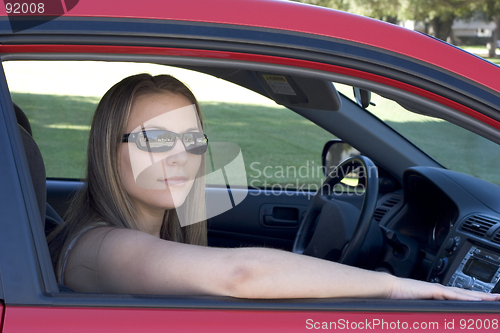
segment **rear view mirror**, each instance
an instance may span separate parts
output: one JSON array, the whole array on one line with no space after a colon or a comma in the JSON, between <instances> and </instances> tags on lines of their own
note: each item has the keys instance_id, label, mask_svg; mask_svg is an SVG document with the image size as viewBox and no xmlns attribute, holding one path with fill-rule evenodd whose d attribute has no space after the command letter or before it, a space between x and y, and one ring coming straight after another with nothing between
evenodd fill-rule
<instances>
[{"instance_id":1,"label":"rear view mirror","mask_svg":"<svg viewBox=\"0 0 500 333\"><path fill-rule=\"evenodd\" d=\"M371 92L369 91L354 87L353 86L354 96L356 101L359 106L364 109L368 107L371 103Z\"/></svg>"}]
</instances>

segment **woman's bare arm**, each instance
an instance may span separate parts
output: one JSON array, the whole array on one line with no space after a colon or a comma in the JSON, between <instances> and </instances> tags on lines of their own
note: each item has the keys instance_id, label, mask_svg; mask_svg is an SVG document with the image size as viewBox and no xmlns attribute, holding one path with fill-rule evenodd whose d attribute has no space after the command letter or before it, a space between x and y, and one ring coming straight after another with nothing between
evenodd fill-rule
<instances>
[{"instance_id":1,"label":"woman's bare arm","mask_svg":"<svg viewBox=\"0 0 500 333\"><path fill-rule=\"evenodd\" d=\"M244 248L230 249L203 247L166 241L139 231L125 229L97 228L86 233L76 244L71 252L66 266L65 277L66 284L76 291L109 293L221 295L246 298L315 298L338 297L389 298L422 298L472 300L499 300L499 296L475 292L412 280L397 278L388 274L364 270L319 259L278 250L263 248Z\"/></svg>"}]
</instances>

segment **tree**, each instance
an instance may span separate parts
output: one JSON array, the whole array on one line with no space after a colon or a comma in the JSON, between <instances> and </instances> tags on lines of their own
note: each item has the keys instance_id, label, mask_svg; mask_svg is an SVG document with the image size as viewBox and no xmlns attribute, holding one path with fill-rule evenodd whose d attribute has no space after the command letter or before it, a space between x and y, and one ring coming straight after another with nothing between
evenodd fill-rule
<instances>
[{"instance_id":1,"label":"tree","mask_svg":"<svg viewBox=\"0 0 500 333\"><path fill-rule=\"evenodd\" d=\"M401 16L407 19L423 22L426 26L426 30L425 32L445 41L449 39L453 42L453 39L451 27L455 18L471 18L476 8L477 3L484 0L404 0L406 3Z\"/></svg>"},{"instance_id":2,"label":"tree","mask_svg":"<svg viewBox=\"0 0 500 333\"><path fill-rule=\"evenodd\" d=\"M500 2L500 0L354 0L350 1L342 0L293 0L342 10L382 20L393 23L403 20L410 20L423 22L427 28L425 32L446 41L451 36L451 28L454 19L458 17L471 17L481 3L489 2Z\"/></svg>"},{"instance_id":3,"label":"tree","mask_svg":"<svg viewBox=\"0 0 500 333\"><path fill-rule=\"evenodd\" d=\"M331 8L378 19L386 21L392 21L396 22L400 0L328 0L291 0L293 1Z\"/></svg>"},{"instance_id":4,"label":"tree","mask_svg":"<svg viewBox=\"0 0 500 333\"><path fill-rule=\"evenodd\" d=\"M374 18L395 24L399 23L402 3L402 0L353 0L351 8L353 13Z\"/></svg>"},{"instance_id":5,"label":"tree","mask_svg":"<svg viewBox=\"0 0 500 333\"><path fill-rule=\"evenodd\" d=\"M486 20L491 20L495 22L496 27L492 34L492 39L488 46L489 57L496 57L497 40L500 40L500 0L484 0L479 2L477 5L476 11L482 13Z\"/></svg>"}]
</instances>

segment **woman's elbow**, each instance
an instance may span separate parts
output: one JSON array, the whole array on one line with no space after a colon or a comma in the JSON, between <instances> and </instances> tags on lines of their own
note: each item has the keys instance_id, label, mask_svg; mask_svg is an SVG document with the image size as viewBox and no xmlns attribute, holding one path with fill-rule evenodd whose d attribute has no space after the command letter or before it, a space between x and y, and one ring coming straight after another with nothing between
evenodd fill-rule
<instances>
[{"instance_id":1,"label":"woman's elbow","mask_svg":"<svg viewBox=\"0 0 500 333\"><path fill-rule=\"evenodd\" d=\"M227 276L223 280L223 294L234 297L241 298L260 298L264 297L260 293L262 286L259 286L265 278L268 272L265 262L258 253L260 249L239 249L237 254L232 257L228 264Z\"/></svg>"}]
</instances>

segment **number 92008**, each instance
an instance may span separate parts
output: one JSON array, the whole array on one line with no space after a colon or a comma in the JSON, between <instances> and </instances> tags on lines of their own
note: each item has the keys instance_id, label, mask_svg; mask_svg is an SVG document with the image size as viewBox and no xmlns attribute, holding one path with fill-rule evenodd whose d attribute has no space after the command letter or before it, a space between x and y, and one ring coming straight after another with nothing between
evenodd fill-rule
<instances>
[{"instance_id":1,"label":"number 92008","mask_svg":"<svg viewBox=\"0 0 500 333\"><path fill-rule=\"evenodd\" d=\"M478 330L484 329L488 330L489 329L498 329L499 327L499 320L497 319L475 319L477 320L471 319L461 319L460 322L460 329L480 329Z\"/></svg>"},{"instance_id":2,"label":"number 92008","mask_svg":"<svg viewBox=\"0 0 500 333\"><path fill-rule=\"evenodd\" d=\"M42 14L45 12L45 8L44 3L5 3L5 7L7 14Z\"/></svg>"}]
</instances>

